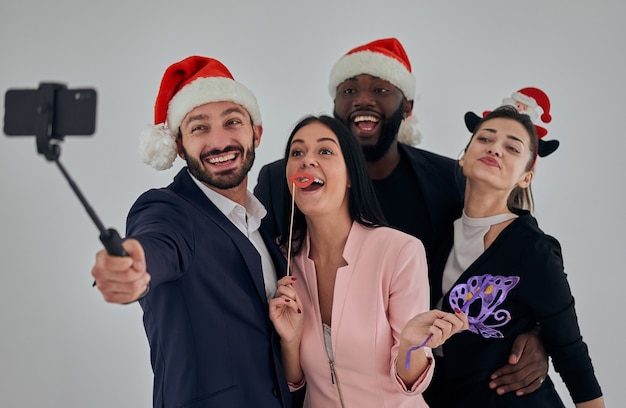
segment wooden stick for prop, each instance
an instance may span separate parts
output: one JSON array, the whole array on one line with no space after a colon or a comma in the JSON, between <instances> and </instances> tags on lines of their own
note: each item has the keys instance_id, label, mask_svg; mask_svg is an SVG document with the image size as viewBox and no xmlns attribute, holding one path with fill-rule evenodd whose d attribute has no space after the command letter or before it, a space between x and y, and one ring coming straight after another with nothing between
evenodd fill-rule
<instances>
[{"instance_id":1,"label":"wooden stick for prop","mask_svg":"<svg viewBox=\"0 0 626 408\"><path fill-rule=\"evenodd\" d=\"M287 268L286 275L290 277L290 266L291 256L292 245L293 223L294 219L295 199L295 183L292 183L292 191L291 210L288 245Z\"/></svg>"}]
</instances>

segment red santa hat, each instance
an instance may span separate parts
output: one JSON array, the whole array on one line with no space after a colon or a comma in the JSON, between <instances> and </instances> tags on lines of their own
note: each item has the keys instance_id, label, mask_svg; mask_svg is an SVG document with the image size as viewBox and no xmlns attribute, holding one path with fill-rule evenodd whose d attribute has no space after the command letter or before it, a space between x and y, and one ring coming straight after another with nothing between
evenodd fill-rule
<instances>
[{"instance_id":1,"label":"red santa hat","mask_svg":"<svg viewBox=\"0 0 626 408\"><path fill-rule=\"evenodd\" d=\"M337 87L346 80L361 74L366 74L386 80L398 88L409 101L414 100L416 91L416 80L412 72L410 61L401 43L395 38L386 38L373 41L350 50L336 62L331 71L329 81L329 93L335 100ZM400 142L416 146L421 140L421 135L417 127L418 122L415 115L411 115L402 122L397 138Z\"/></svg>"},{"instance_id":2,"label":"red santa hat","mask_svg":"<svg viewBox=\"0 0 626 408\"><path fill-rule=\"evenodd\" d=\"M261 116L257 101L253 93L241 83L236 82L227 67L216 59L199 56L191 56L169 66L163 76L155 104L154 125L150 125L141 133L140 149L144 162L159 170L164 170L171 167L177 155L176 142L181 122L188 113L196 107L211 102L230 101L241 105L249 112L253 125L261 125Z\"/></svg>"}]
</instances>

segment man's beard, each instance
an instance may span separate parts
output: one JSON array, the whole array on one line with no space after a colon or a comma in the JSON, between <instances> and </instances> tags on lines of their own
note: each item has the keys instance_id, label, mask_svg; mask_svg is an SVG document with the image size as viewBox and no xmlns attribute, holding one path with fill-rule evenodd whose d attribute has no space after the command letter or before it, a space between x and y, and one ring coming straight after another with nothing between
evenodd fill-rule
<instances>
[{"instance_id":1,"label":"man's beard","mask_svg":"<svg viewBox=\"0 0 626 408\"><path fill-rule=\"evenodd\" d=\"M189 172L197 179L208 186L223 190L233 188L241 184L248 174L255 160L255 152L254 145L251 145L247 152L240 146L230 146L223 150L215 150L205 153L200 156L200 160L197 160L189 155L183 147L183 152L185 156ZM216 174L210 172L203 166L203 158L211 155L215 155L225 153L231 151L237 151L243 156L242 166L238 169L227 170Z\"/></svg>"},{"instance_id":2,"label":"man's beard","mask_svg":"<svg viewBox=\"0 0 626 408\"><path fill-rule=\"evenodd\" d=\"M391 146L396 139L399 129L403 119L404 107L404 103L402 103L391 117L383 119L377 143L373 145L361 145L364 156L367 162L374 162L382 158L389 150ZM346 124L350 128L349 118L342 119L334 109L334 116Z\"/></svg>"}]
</instances>

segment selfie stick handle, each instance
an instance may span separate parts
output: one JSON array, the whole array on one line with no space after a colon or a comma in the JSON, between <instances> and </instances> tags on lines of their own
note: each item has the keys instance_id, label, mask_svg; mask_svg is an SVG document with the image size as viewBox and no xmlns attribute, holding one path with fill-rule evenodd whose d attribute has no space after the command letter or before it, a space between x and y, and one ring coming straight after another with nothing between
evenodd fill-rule
<instances>
[{"instance_id":1,"label":"selfie stick handle","mask_svg":"<svg viewBox=\"0 0 626 408\"><path fill-rule=\"evenodd\" d=\"M122 240L118 232L112 228L106 229L76 184L59 160L60 153L60 149L59 145L55 144L50 146L50 150L54 153L50 156L53 162L54 161L81 202L92 220L96 225L100 232L99 238L109 255L124 257L128 255L127 254L122 245ZM96 282L94 279L92 286L96 287Z\"/></svg>"}]
</instances>

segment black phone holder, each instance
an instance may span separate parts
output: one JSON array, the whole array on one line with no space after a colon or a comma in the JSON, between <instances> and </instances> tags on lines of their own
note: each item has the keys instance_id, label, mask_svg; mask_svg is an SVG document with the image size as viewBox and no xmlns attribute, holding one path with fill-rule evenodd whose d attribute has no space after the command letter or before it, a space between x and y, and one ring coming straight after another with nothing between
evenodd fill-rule
<instances>
[{"instance_id":1,"label":"black phone holder","mask_svg":"<svg viewBox=\"0 0 626 408\"><path fill-rule=\"evenodd\" d=\"M8 90L5 96L5 111L4 132L9 136L35 135L36 139L37 152L43 155L49 161L55 162L72 189L97 227L100 233L100 239L109 254L119 256L127 256L123 248L121 238L116 230L111 228L106 229L78 187L60 161L61 148L60 143L66 135L89 135L95 133L96 90L90 89L68 90L65 84L41 82L37 90Z\"/></svg>"},{"instance_id":2,"label":"black phone holder","mask_svg":"<svg viewBox=\"0 0 626 408\"><path fill-rule=\"evenodd\" d=\"M61 166L63 174L67 174L64 170L59 161L60 153L60 147L58 142L63 141L65 135L60 133L55 125L56 97L57 90L66 89L66 85L55 83L40 83L38 90L39 102L37 108L37 112L35 124L35 131L37 152L43 155L49 161L54 161Z\"/></svg>"}]
</instances>

